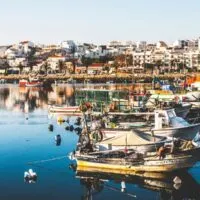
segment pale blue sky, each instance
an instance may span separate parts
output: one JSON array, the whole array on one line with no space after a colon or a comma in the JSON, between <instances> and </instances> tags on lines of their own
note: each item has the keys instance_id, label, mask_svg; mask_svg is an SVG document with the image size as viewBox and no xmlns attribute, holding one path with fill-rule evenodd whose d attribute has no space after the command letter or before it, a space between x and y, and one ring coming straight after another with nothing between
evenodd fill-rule
<instances>
[{"instance_id":1,"label":"pale blue sky","mask_svg":"<svg viewBox=\"0 0 200 200\"><path fill-rule=\"evenodd\" d=\"M200 0L0 0L0 45L14 43L23 40L31 40L40 43L58 43L63 40L74 39L72 40L83 42L106 43L111 40L134 40L132 41L145 40L152 42L163 40L170 42L179 39L195 38L200 36Z\"/></svg>"}]
</instances>

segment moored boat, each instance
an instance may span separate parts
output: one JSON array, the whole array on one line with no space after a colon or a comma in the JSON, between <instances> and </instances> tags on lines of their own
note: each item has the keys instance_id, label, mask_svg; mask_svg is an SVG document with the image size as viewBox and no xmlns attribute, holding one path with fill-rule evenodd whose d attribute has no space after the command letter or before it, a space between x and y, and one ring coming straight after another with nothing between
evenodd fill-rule
<instances>
[{"instance_id":1,"label":"moored boat","mask_svg":"<svg viewBox=\"0 0 200 200\"><path fill-rule=\"evenodd\" d=\"M19 87L25 87L28 82L28 80L24 79L20 80L19 81Z\"/></svg>"},{"instance_id":2,"label":"moored boat","mask_svg":"<svg viewBox=\"0 0 200 200\"><path fill-rule=\"evenodd\" d=\"M83 114L80 109L79 106L69 106L65 105L61 106L57 105L51 105L53 106L49 106L49 112L53 113L66 114L64 115L75 116L82 116Z\"/></svg>"},{"instance_id":3,"label":"moored boat","mask_svg":"<svg viewBox=\"0 0 200 200\"><path fill-rule=\"evenodd\" d=\"M24 85L27 87L42 87L43 85L43 83L41 82L28 82Z\"/></svg>"},{"instance_id":4,"label":"moored boat","mask_svg":"<svg viewBox=\"0 0 200 200\"><path fill-rule=\"evenodd\" d=\"M176 137L184 139L188 139L192 140L199 131L200 129L200 123L192 124L189 123L184 119L180 117L177 117L176 113L175 113L174 109L169 109L165 110L155 110L154 115L154 127L153 124L147 123L146 126L143 122L143 126L139 126L131 127L132 122L126 123L124 127L122 125L121 127L117 126L113 128L108 127L104 128L101 128L101 133L103 134L104 138L107 138L122 134L125 134L129 132L130 132L132 128L134 131L143 132L156 136L172 137Z\"/></svg>"},{"instance_id":5,"label":"moored boat","mask_svg":"<svg viewBox=\"0 0 200 200\"><path fill-rule=\"evenodd\" d=\"M43 82L41 81L37 78L29 78L29 80L23 79L19 81L19 86L22 87L42 87L43 86Z\"/></svg>"},{"instance_id":6,"label":"moored boat","mask_svg":"<svg viewBox=\"0 0 200 200\"><path fill-rule=\"evenodd\" d=\"M200 123L194 124L189 124L187 121L180 117L177 117L175 112L174 109L171 109L167 110L159 110L155 111L155 127L151 129L151 133L155 135L157 135L169 137L173 137L185 139L193 139L199 131L200 129Z\"/></svg>"},{"instance_id":7,"label":"moored boat","mask_svg":"<svg viewBox=\"0 0 200 200\"><path fill-rule=\"evenodd\" d=\"M179 169L183 169L192 167L196 162L198 160L191 155L177 154L170 154L166 155L163 159L160 159L159 156L150 156L144 157L140 154L133 154L129 155L125 152L121 151L121 152L117 151L119 152L105 153L105 152L101 155L102 152L95 153L91 154L84 155L76 155L76 159L77 163L78 166L89 167L106 169L123 170L131 173L132 172L146 172L144 171L153 172L169 172L174 171Z\"/></svg>"},{"instance_id":8,"label":"moored boat","mask_svg":"<svg viewBox=\"0 0 200 200\"><path fill-rule=\"evenodd\" d=\"M125 134L123 134L110 138L102 140L102 141L95 144L98 148L100 151L107 150L120 150L127 149L125 150L131 149L136 151L140 153L143 153L155 151L165 144L166 142L170 142L171 140L164 137L156 136L154 136L154 137L148 134L143 133L134 131L130 131Z\"/></svg>"}]
</instances>

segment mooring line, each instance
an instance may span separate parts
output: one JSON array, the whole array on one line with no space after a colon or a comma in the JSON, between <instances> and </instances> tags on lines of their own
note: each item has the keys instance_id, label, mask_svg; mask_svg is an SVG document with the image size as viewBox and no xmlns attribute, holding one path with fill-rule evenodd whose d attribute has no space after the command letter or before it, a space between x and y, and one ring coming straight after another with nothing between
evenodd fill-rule
<instances>
[{"instance_id":1,"label":"mooring line","mask_svg":"<svg viewBox=\"0 0 200 200\"><path fill-rule=\"evenodd\" d=\"M67 158L67 155L63 156L62 156L49 159L44 160L40 160L26 163L29 165L41 163L48 162L52 161L59 160L66 158Z\"/></svg>"}]
</instances>

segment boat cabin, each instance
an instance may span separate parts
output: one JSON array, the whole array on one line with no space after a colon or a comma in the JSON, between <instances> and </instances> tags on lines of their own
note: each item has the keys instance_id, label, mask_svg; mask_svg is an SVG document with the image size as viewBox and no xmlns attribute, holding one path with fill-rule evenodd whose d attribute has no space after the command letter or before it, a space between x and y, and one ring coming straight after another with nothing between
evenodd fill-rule
<instances>
[{"instance_id":1,"label":"boat cabin","mask_svg":"<svg viewBox=\"0 0 200 200\"><path fill-rule=\"evenodd\" d=\"M182 127L189 126L189 123L182 118L181 117L177 117L177 116L174 109L169 109L167 110L155 110L155 129L162 129L164 127Z\"/></svg>"}]
</instances>

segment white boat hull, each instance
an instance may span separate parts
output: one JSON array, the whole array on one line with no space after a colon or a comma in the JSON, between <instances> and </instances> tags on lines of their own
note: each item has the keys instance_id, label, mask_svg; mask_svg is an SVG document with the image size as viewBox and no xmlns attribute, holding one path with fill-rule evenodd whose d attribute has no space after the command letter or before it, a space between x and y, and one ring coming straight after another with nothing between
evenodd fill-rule
<instances>
[{"instance_id":1,"label":"white boat hull","mask_svg":"<svg viewBox=\"0 0 200 200\"><path fill-rule=\"evenodd\" d=\"M152 133L155 135L160 136L170 137L174 137L179 138L192 140L200 130L200 124L193 124L195 125L186 126L188 127L172 128L168 128L156 129L152 129L151 132Z\"/></svg>"}]
</instances>

